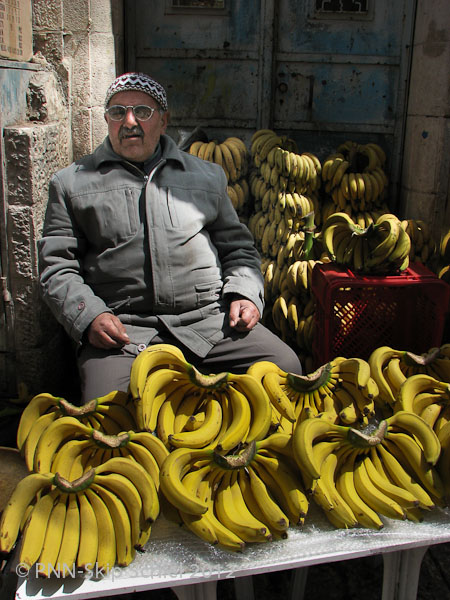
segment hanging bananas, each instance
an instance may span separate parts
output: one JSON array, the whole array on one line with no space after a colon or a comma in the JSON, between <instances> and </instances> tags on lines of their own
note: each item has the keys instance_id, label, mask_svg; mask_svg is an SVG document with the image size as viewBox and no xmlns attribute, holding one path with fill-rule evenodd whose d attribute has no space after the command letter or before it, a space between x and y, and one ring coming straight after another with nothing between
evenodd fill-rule
<instances>
[{"instance_id":1,"label":"hanging bananas","mask_svg":"<svg viewBox=\"0 0 450 600\"><path fill-rule=\"evenodd\" d=\"M224 171L228 181L227 192L236 211L241 218L245 221L250 211L249 200L250 202L250 193L247 178L249 163L249 152L243 140L238 137L229 136L222 143L215 139L207 142L201 141L196 141L192 143L189 149L189 153L202 159L220 165Z\"/></svg>"},{"instance_id":2,"label":"hanging bananas","mask_svg":"<svg viewBox=\"0 0 450 600\"><path fill-rule=\"evenodd\" d=\"M356 213L360 211L367 211L378 208L383 205L386 197L388 179L384 169L386 160L385 154L381 147L375 143L359 144L352 141L348 141L338 146L337 151L331 154L323 161L322 176L325 191L332 199L338 211L344 211L348 205Z\"/></svg>"}]
</instances>

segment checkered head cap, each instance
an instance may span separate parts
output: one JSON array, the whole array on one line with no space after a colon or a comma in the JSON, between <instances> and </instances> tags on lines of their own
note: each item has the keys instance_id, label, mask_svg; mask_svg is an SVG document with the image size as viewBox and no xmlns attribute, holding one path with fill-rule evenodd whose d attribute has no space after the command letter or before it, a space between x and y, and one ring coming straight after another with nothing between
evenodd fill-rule
<instances>
[{"instance_id":1,"label":"checkered head cap","mask_svg":"<svg viewBox=\"0 0 450 600\"><path fill-rule=\"evenodd\" d=\"M114 80L109 87L106 94L105 105L106 109L110 100L116 93L124 91L140 91L147 94L156 100L164 111L168 111L167 97L164 88L157 82L146 74L138 72L130 72L121 75Z\"/></svg>"}]
</instances>

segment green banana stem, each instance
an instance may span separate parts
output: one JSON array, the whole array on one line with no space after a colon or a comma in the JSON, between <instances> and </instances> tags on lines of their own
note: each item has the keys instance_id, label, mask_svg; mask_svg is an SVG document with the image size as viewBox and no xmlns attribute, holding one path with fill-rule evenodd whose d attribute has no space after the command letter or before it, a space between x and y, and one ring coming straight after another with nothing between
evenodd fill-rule
<instances>
[{"instance_id":1,"label":"green banana stem","mask_svg":"<svg viewBox=\"0 0 450 600\"><path fill-rule=\"evenodd\" d=\"M64 492L69 493L76 493L82 491L90 486L94 479L96 474L93 468L84 473L81 477L70 482L58 473L55 474L53 482L55 486Z\"/></svg>"},{"instance_id":2,"label":"green banana stem","mask_svg":"<svg viewBox=\"0 0 450 600\"><path fill-rule=\"evenodd\" d=\"M93 429L91 437L95 442L97 446L104 448L119 448L125 446L129 443L130 439L130 435L127 431L118 435L106 434L100 431Z\"/></svg>"},{"instance_id":3,"label":"green banana stem","mask_svg":"<svg viewBox=\"0 0 450 600\"><path fill-rule=\"evenodd\" d=\"M386 435L388 424L386 420L383 420L376 425L370 424L362 430L360 430L350 427L348 431L347 438L355 447L368 448L380 444Z\"/></svg>"},{"instance_id":4,"label":"green banana stem","mask_svg":"<svg viewBox=\"0 0 450 600\"><path fill-rule=\"evenodd\" d=\"M305 376L292 373L288 373L286 379L289 386L294 390L298 392L306 392L315 390L327 384L330 378L331 370L332 366L331 363L326 363L313 372Z\"/></svg>"},{"instance_id":5,"label":"green banana stem","mask_svg":"<svg viewBox=\"0 0 450 600\"><path fill-rule=\"evenodd\" d=\"M71 403L63 398L58 399L58 406L64 416L70 416L78 418L89 415L95 412L97 408L97 399L93 399L87 403L81 406L77 406Z\"/></svg>"},{"instance_id":6,"label":"green banana stem","mask_svg":"<svg viewBox=\"0 0 450 600\"><path fill-rule=\"evenodd\" d=\"M192 365L189 365L187 370L189 377L193 384L199 387L205 388L216 389L227 386L229 374L228 372L224 372L217 374L206 375L202 373Z\"/></svg>"},{"instance_id":7,"label":"green banana stem","mask_svg":"<svg viewBox=\"0 0 450 600\"><path fill-rule=\"evenodd\" d=\"M440 353L440 348L434 348L427 353L422 355L418 355L408 351L403 351L402 359L407 366L425 366L431 364L435 359L439 357Z\"/></svg>"},{"instance_id":8,"label":"green banana stem","mask_svg":"<svg viewBox=\"0 0 450 600\"><path fill-rule=\"evenodd\" d=\"M252 440L243 451L237 454L224 456L215 450L213 456L214 462L220 467L226 470L232 470L241 469L249 465L254 458L256 453L256 442Z\"/></svg>"}]
</instances>

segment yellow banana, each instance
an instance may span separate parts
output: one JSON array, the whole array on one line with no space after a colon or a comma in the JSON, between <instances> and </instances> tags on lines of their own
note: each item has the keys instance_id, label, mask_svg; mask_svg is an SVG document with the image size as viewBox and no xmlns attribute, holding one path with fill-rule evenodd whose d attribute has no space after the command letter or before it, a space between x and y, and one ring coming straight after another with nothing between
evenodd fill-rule
<instances>
[{"instance_id":1,"label":"yellow banana","mask_svg":"<svg viewBox=\"0 0 450 600\"><path fill-rule=\"evenodd\" d=\"M322 436L326 436L331 441L334 439L344 439L346 435L346 428L332 424L326 420L314 418L309 418L297 424L294 430L292 440L293 455L295 460L301 469L305 471L312 479L318 479L320 476L320 467L316 462L313 446L316 439Z\"/></svg>"},{"instance_id":2,"label":"yellow banana","mask_svg":"<svg viewBox=\"0 0 450 600\"><path fill-rule=\"evenodd\" d=\"M231 423L217 440L217 451L226 453L233 449L241 442L245 442L251 423L251 411L250 404L246 396L232 385L230 385L227 390L231 409L232 417Z\"/></svg>"},{"instance_id":3,"label":"yellow banana","mask_svg":"<svg viewBox=\"0 0 450 600\"><path fill-rule=\"evenodd\" d=\"M399 504L378 487L374 485L367 472L366 465L367 457L361 456L356 462L354 470L354 482L356 491L365 503L378 513L393 519L406 519L405 513Z\"/></svg>"},{"instance_id":4,"label":"yellow banana","mask_svg":"<svg viewBox=\"0 0 450 600\"><path fill-rule=\"evenodd\" d=\"M113 569L116 561L116 536L112 517L105 503L99 495L89 488L85 490L86 497L93 509L97 520L98 530L98 547L96 561L96 569L100 572L107 574Z\"/></svg>"},{"instance_id":5,"label":"yellow banana","mask_svg":"<svg viewBox=\"0 0 450 600\"><path fill-rule=\"evenodd\" d=\"M419 506L419 500L409 491L403 487L394 484L387 474L375 447L370 448L370 454L365 456L364 460L367 473L373 484L381 491L399 504L404 509L413 508Z\"/></svg>"},{"instance_id":6,"label":"yellow banana","mask_svg":"<svg viewBox=\"0 0 450 600\"><path fill-rule=\"evenodd\" d=\"M60 496L56 499L52 510L45 528L45 536L41 552L36 567L37 572L41 576L48 577L53 573L58 573L57 566L57 560L60 549L63 536L66 513L66 505L68 498L68 494L60 494Z\"/></svg>"},{"instance_id":7,"label":"yellow banana","mask_svg":"<svg viewBox=\"0 0 450 600\"><path fill-rule=\"evenodd\" d=\"M64 577L70 574L73 578L76 573L76 561L79 547L80 529L80 515L77 494L71 492L68 496L64 523L64 527L60 547L56 561L56 572L59 577Z\"/></svg>"},{"instance_id":8,"label":"yellow banana","mask_svg":"<svg viewBox=\"0 0 450 600\"><path fill-rule=\"evenodd\" d=\"M258 466L254 464L248 467L249 480L251 490L264 518L263 522L268 524L270 530L279 531L286 531L289 526L289 517L283 511L279 505L274 499L273 494L268 488L265 483L258 474Z\"/></svg>"},{"instance_id":9,"label":"yellow banana","mask_svg":"<svg viewBox=\"0 0 450 600\"><path fill-rule=\"evenodd\" d=\"M205 418L201 426L193 431L186 431L177 433L169 434L168 438L171 446L179 447L202 448L214 441L220 430L222 419L222 410L220 402L213 396L205 398L204 402L206 403Z\"/></svg>"},{"instance_id":10,"label":"yellow banana","mask_svg":"<svg viewBox=\"0 0 450 600\"><path fill-rule=\"evenodd\" d=\"M199 449L177 448L171 452L162 465L160 472L160 489L165 496L177 509L189 514L198 515L203 514L207 509L206 504L198 499L187 493L185 488L182 483L182 477L185 470L189 468L195 461L208 458L212 458L212 453L211 449Z\"/></svg>"},{"instance_id":11,"label":"yellow banana","mask_svg":"<svg viewBox=\"0 0 450 600\"><path fill-rule=\"evenodd\" d=\"M414 435L419 441L423 449L424 456L429 465L435 465L440 455L441 447L438 437L430 426L418 415L412 412L402 410L395 413L386 419L388 426L386 436L388 439L393 435L398 435L393 433L399 429L405 432L409 435Z\"/></svg>"},{"instance_id":12,"label":"yellow banana","mask_svg":"<svg viewBox=\"0 0 450 600\"><path fill-rule=\"evenodd\" d=\"M112 519L114 526L114 530L116 538L116 561L119 567L123 567L127 566L133 561L136 554L136 550L133 545L132 534L130 519L126 508L122 500L109 490L102 486L96 484L92 484L91 488L93 492L97 493L106 505Z\"/></svg>"},{"instance_id":13,"label":"yellow banana","mask_svg":"<svg viewBox=\"0 0 450 600\"><path fill-rule=\"evenodd\" d=\"M400 462L408 467L412 472L414 476L425 488L432 498L433 502L441 504L444 494L444 490L442 482L435 468L430 466L427 462L422 448L413 437L403 432L392 434L382 442L387 448Z\"/></svg>"},{"instance_id":14,"label":"yellow banana","mask_svg":"<svg viewBox=\"0 0 450 600\"><path fill-rule=\"evenodd\" d=\"M48 524L53 508L59 497L60 491L56 489L43 495L38 499L29 516L22 534L22 543L19 555L19 560L22 567L28 570L37 562L42 551Z\"/></svg>"},{"instance_id":15,"label":"yellow banana","mask_svg":"<svg viewBox=\"0 0 450 600\"><path fill-rule=\"evenodd\" d=\"M97 556L99 539L98 534L98 525L96 515L92 505L91 505L84 492L77 494L79 504L80 518L80 532L79 545L77 559L77 568L88 571L94 569Z\"/></svg>"},{"instance_id":16,"label":"yellow banana","mask_svg":"<svg viewBox=\"0 0 450 600\"><path fill-rule=\"evenodd\" d=\"M186 369L187 363L181 350L175 346L170 344L155 344L146 347L142 352L140 352L134 360L131 367L129 388L132 398L137 399L142 397L147 378L150 373L157 368L162 368L177 369L182 371Z\"/></svg>"},{"instance_id":17,"label":"yellow banana","mask_svg":"<svg viewBox=\"0 0 450 600\"><path fill-rule=\"evenodd\" d=\"M55 411L45 413L38 417L30 429L24 443L21 448L25 463L28 469L32 471L34 467L34 457L37 445L42 434L49 426L52 423L58 418L58 413Z\"/></svg>"},{"instance_id":18,"label":"yellow banana","mask_svg":"<svg viewBox=\"0 0 450 600\"><path fill-rule=\"evenodd\" d=\"M245 503L237 480L238 474L236 470L229 472L225 472L217 490L214 505L217 518L228 528L241 538L245 542L263 542L271 540L271 536L264 524L251 514Z\"/></svg>"},{"instance_id":19,"label":"yellow banana","mask_svg":"<svg viewBox=\"0 0 450 600\"><path fill-rule=\"evenodd\" d=\"M277 458L264 456L260 453L255 455L255 464L258 474L269 487L284 511L293 525L299 525L303 524L308 511L309 505L308 501L304 492L299 478L294 471L282 457Z\"/></svg>"},{"instance_id":20,"label":"yellow banana","mask_svg":"<svg viewBox=\"0 0 450 600\"><path fill-rule=\"evenodd\" d=\"M283 417L293 422L296 420L294 409L292 403L280 383L280 375L275 372L268 372L264 377L262 381L264 387L271 402Z\"/></svg>"},{"instance_id":21,"label":"yellow banana","mask_svg":"<svg viewBox=\"0 0 450 600\"><path fill-rule=\"evenodd\" d=\"M141 498L143 515L144 519L150 523L155 521L159 513L159 505L158 496L155 484L152 478L142 465L128 458L120 457L115 457L100 465L95 470L95 481L104 474L111 473L116 473L123 476L133 482Z\"/></svg>"},{"instance_id":22,"label":"yellow banana","mask_svg":"<svg viewBox=\"0 0 450 600\"><path fill-rule=\"evenodd\" d=\"M336 486L338 491L350 507L359 523L364 527L372 529L382 529L384 525L379 516L359 495L355 486L355 459L358 453L354 451L349 454L347 458L343 463L336 477Z\"/></svg>"},{"instance_id":23,"label":"yellow banana","mask_svg":"<svg viewBox=\"0 0 450 600\"><path fill-rule=\"evenodd\" d=\"M407 469L406 463L402 460L401 462L382 444L376 445L376 451L380 456L383 466L393 482L399 487L411 493L413 497L418 499L420 508L430 510L435 506L434 502L427 492L410 474Z\"/></svg>"},{"instance_id":24,"label":"yellow banana","mask_svg":"<svg viewBox=\"0 0 450 600\"><path fill-rule=\"evenodd\" d=\"M18 482L7 504L2 513L0 521L0 551L6 554L11 551L17 539L23 515L30 504L32 504L39 492L53 483L54 474L48 473L44 474L38 473L31 473Z\"/></svg>"},{"instance_id":25,"label":"yellow banana","mask_svg":"<svg viewBox=\"0 0 450 600\"><path fill-rule=\"evenodd\" d=\"M58 403L60 399L48 393L42 393L33 397L26 406L23 411L20 418L17 431L17 446L19 450L21 450L32 427L38 419L41 416L48 412L53 412L58 410Z\"/></svg>"}]
</instances>

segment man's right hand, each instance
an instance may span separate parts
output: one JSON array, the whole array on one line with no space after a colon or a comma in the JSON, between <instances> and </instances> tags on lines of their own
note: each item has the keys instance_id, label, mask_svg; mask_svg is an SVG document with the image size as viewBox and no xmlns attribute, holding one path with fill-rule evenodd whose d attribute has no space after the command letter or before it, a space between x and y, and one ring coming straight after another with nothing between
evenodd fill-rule
<instances>
[{"instance_id":1,"label":"man's right hand","mask_svg":"<svg viewBox=\"0 0 450 600\"><path fill-rule=\"evenodd\" d=\"M98 348L105 349L116 348L121 347L126 344L130 343L125 327L118 317L108 312L99 315L92 321L88 329L87 335L89 343L93 346Z\"/></svg>"}]
</instances>

